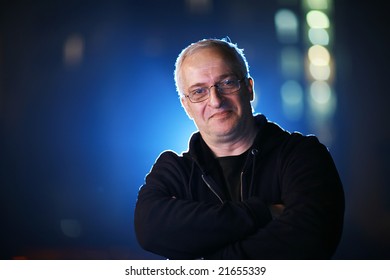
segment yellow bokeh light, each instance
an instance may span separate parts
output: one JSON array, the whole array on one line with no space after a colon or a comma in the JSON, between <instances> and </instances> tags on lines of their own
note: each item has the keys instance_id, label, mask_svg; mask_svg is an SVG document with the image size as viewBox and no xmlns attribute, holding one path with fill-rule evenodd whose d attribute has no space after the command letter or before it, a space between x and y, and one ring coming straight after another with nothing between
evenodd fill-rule
<instances>
[{"instance_id":1,"label":"yellow bokeh light","mask_svg":"<svg viewBox=\"0 0 390 280\"><path fill-rule=\"evenodd\" d=\"M324 47L319 45L315 45L311 47L310 47L308 51L308 56L310 61L313 65L320 66L324 66L329 64L330 60L330 55L329 51Z\"/></svg>"}]
</instances>

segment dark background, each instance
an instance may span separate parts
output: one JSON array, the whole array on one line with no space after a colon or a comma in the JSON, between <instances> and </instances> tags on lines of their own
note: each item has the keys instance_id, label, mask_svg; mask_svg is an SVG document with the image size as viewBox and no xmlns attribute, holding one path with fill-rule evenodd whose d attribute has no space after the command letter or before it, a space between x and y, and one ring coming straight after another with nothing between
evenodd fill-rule
<instances>
[{"instance_id":1,"label":"dark background","mask_svg":"<svg viewBox=\"0 0 390 280\"><path fill-rule=\"evenodd\" d=\"M133 227L133 213L137 192L151 166L161 151L171 149L179 153L187 148L188 138L195 129L180 106L174 87L173 73L176 56L188 44L203 38L228 36L246 51L259 100L256 110L289 130L313 133L306 119L292 123L283 117L279 89L283 81L277 64L281 46L276 37L274 22L275 12L282 7L300 10L300 1L214 0L209 11L202 13L191 12L186 1L135 0L131 1L69 1L1 1L0 7L0 258L57 259L140 259L159 258L140 249L135 239ZM333 49L337 67L335 86L337 97L337 110L333 119L333 141L330 148L344 184L346 199L345 231L334 259L389 259L390 252L389 116L389 83L388 16L385 8L375 2L338 0L334 2L333 19L334 28ZM82 60L74 63L64 61L64 44L73 36L81 38L84 48Z\"/></svg>"}]
</instances>

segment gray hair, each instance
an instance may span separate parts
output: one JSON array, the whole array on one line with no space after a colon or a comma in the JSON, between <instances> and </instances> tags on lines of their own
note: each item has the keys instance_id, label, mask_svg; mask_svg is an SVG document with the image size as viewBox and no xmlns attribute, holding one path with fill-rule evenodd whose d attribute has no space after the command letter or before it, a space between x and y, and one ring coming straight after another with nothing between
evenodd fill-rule
<instances>
[{"instance_id":1,"label":"gray hair","mask_svg":"<svg viewBox=\"0 0 390 280\"><path fill-rule=\"evenodd\" d=\"M226 37L222 39L204 39L197 42L191 44L181 51L181 52L177 58L175 65L174 78L177 92L181 98L184 94L180 88L181 82L181 69L182 65L186 58L201 49L210 48L214 48L219 50L225 56L231 61L234 66L237 66L237 74L241 77L249 77L249 66L244 54L243 49L238 48L237 45L231 42L229 37Z\"/></svg>"}]
</instances>

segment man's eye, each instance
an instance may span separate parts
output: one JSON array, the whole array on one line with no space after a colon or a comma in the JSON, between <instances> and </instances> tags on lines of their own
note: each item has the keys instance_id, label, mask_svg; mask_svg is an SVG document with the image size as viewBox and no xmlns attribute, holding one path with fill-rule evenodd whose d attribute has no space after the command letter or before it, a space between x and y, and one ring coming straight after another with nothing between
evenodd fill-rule
<instances>
[{"instance_id":1,"label":"man's eye","mask_svg":"<svg viewBox=\"0 0 390 280\"><path fill-rule=\"evenodd\" d=\"M222 86L223 85L229 86L234 84L234 80L225 80L222 82Z\"/></svg>"},{"instance_id":2,"label":"man's eye","mask_svg":"<svg viewBox=\"0 0 390 280\"><path fill-rule=\"evenodd\" d=\"M204 94L208 91L207 90L206 88L197 88L199 89L195 89L192 93L195 95L199 95Z\"/></svg>"}]
</instances>

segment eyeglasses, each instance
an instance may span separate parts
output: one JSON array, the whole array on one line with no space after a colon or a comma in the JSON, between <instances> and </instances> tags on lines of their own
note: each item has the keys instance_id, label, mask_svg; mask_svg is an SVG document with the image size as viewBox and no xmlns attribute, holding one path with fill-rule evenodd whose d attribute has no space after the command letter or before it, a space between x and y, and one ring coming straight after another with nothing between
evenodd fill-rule
<instances>
[{"instance_id":1,"label":"eyeglasses","mask_svg":"<svg viewBox=\"0 0 390 280\"><path fill-rule=\"evenodd\" d=\"M193 103L198 103L204 101L208 99L210 95L210 90L213 86L214 87L216 88L219 94L224 95L228 95L233 94L239 91L241 82L245 80L245 77L239 80L229 78L224 80L209 87L201 87L196 89L192 91L187 95L184 95Z\"/></svg>"}]
</instances>

